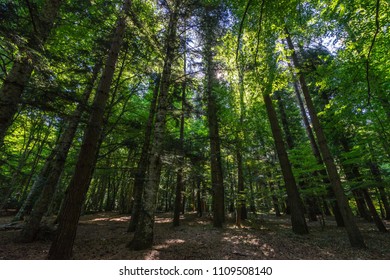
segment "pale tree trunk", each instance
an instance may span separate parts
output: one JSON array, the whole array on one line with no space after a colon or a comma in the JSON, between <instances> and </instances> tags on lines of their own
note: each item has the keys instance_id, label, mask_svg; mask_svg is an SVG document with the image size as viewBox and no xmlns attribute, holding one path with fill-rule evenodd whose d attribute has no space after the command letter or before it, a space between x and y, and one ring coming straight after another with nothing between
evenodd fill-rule
<instances>
[{"instance_id":1,"label":"pale tree trunk","mask_svg":"<svg viewBox=\"0 0 390 280\"><path fill-rule=\"evenodd\" d=\"M187 72L186 45L187 44L186 39L186 34L185 32L183 46L184 50L183 65L183 73L184 77L182 83L181 109L180 124L179 147L179 158L178 162L179 166L177 172L177 176L175 194L174 212L173 219L173 226L180 226L180 212L184 213L185 207L185 203L183 195L184 191L183 164L184 166L184 137L185 115L186 91L187 82L186 78ZM186 30L186 24L184 24L184 30Z\"/></svg>"},{"instance_id":2,"label":"pale tree trunk","mask_svg":"<svg viewBox=\"0 0 390 280\"><path fill-rule=\"evenodd\" d=\"M27 198L13 220L15 221L23 219L23 218L26 213L30 213L37 199L40 195L42 190L47 184L48 178L53 179L52 183L56 186L58 182L60 175L56 175L52 174L53 170L58 170L62 172L63 167L67 157L68 152L77 129L78 124L93 88L96 79L101 66L99 62L94 68L91 79L80 101L67 124L65 130L60 136L55 147L47 158L44 166L40 172L29 193ZM55 167L56 165L60 166Z\"/></svg>"},{"instance_id":3,"label":"pale tree trunk","mask_svg":"<svg viewBox=\"0 0 390 280\"><path fill-rule=\"evenodd\" d=\"M154 223L158 188L160 181L162 163L161 161L162 151L165 133L166 119L169 103L169 91L171 80L172 65L174 61L177 47L177 27L179 16L179 11L182 0L176 0L172 11L170 17L166 40L166 53L161 80L160 89L153 134L153 141L151 148L148 165L148 171L143 192L143 203L138 225L137 226L133 238L127 246L133 250L141 250L149 248L153 246L154 234Z\"/></svg>"},{"instance_id":4,"label":"pale tree trunk","mask_svg":"<svg viewBox=\"0 0 390 280\"><path fill-rule=\"evenodd\" d=\"M144 139L140 157L135 174L133 196L133 203L131 217L127 232L134 232L138 224L141 211L142 207L142 200L143 190L147 168L148 167L149 151L151 142L151 138L153 129L153 125L156 112L156 106L158 98L161 77L159 74L156 78L154 87L153 96L150 106L149 113L148 121L146 126Z\"/></svg>"},{"instance_id":5,"label":"pale tree trunk","mask_svg":"<svg viewBox=\"0 0 390 280\"><path fill-rule=\"evenodd\" d=\"M0 93L0 146L2 145L8 128L12 123L13 118L17 111L23 92L27 85L34 67L32 63L36 63L35 55L26 51L20 51L21 60L15 61L9 73L3 83ZM45 0L42 10L38 14L32 15L33 19L34 31L29 36L26 49L32 49L40 52L48 37L56 19L62 2L62 0Z\"/></svg>"},{"instance_id":6,"label":"pale tree trunk","mask_svg":"<svg viewBox=\"0 0 390 280\"><path fill-rule=\"evenodd\" d=\"M116 65L126 28L126 15L130 8L131 4L131 0L125 0L123 5L122 10L117 22L116 27L111 43L110 49L94 100L91 114L86 128L74 174L68 187L61 212L59 216L59 225L55 235L54 240L50 248L48 256L49 259L70 259L72 255L72 249L76 234L79 218L95 165L98 152L99 142L102 137L102 129L104 122L104 114Z\"/></svg>"},{"instance_id":7,"label":"pale tree trunk","mask_svg":"<svg viewBox=\"0 0 390 280\"><path fill-rule=\"evenodd\" d=\"M330 151L323 131L312 100L303 74L299 72L299 80L306 103L310 118L311 118L313 127L318 140L318 146L325 164L329 178L331 184L341 213L350 242L353 247L358 247L362 248L366 247L363 237L357 225L350 207L346 196L342 187L340 177L338 173L337 168ZM292 58L294 66L299 70L300 66L290 35L286 29L288 47L292 52Z\"/></svg>"},{"instance_id":8,"label":"pale tree trunk","mask_svg":"<svg viewBox=\"0 0 390 280\"><path fill-rule=\"evenodd\" d=\"M29 197L17 215L17 218L22 218L25 210L34 205L31 213L23 229L17 239L20 242L31 242L35 240L39 231L40 225L43 215L47 212L54 195L57 186L65 165L68 154L84 109L93 90L93 87L101 67L100 63L97 63L94 68L91 79L85 90L80 102L73 113L64 131L61 135L56 146L51 153L38 177L37 181L32 188ZM35 202L34 197L39 197Z\"/></svg>"},{"instance_id":9,"label":"pale tree trunk","mask_svg":"<svg viewBox=\"0 0 390 280\"><path fill-rule=\"evenodd\" d=\"M174 214L173 219L173 226L180 226L180 215L181 209L184 215L184 199L182 199L184 188L183 168L184 162L184 136L185 114L186 90L186 81L184 80L182 84L182 110L180 120L180 135L179 142L180 140L179 147L179 167L177 173L177 178L175 194ZM184 75L186 72L184 69Z\"/></svg>"}]
</instances>

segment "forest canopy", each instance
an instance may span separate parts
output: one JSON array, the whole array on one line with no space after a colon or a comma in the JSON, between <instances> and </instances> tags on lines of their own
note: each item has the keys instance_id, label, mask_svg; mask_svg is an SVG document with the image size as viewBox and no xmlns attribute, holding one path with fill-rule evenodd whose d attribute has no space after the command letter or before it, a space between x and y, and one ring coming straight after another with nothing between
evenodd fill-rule
<instances>
[{"instance_id":1,"label":"forest canopy","mask_svg":"<svg viewBox=\"0 0 390 280\"><path fill-rule=\"evenodd\" d=\"M378 231L387 232L386 221L390 220L389 188L390 184L390 67L389 1L381 0L280 0L113 0L66 1L62 0L1 0L0 5L0 212L14 211L13 222L21 221L22 228L17 235L15 242L34 242L39 238L45 216L56 216L48 259L70 259L80 216L91 213L115 211L130 216L128 250L143 250L153 246L155 213L172 212L172 226L179 226L183 213L196 212L199 217L210 215L213 227L222 228L229 217L234 217L236 226L241 227L247 220L260 215L288 215L292 232L299 235L311 234L308 222L331 218L344 230L352 247L365 248L366 242L357 223L357 218L372 222Z\"/></svg>"}]
</instances>

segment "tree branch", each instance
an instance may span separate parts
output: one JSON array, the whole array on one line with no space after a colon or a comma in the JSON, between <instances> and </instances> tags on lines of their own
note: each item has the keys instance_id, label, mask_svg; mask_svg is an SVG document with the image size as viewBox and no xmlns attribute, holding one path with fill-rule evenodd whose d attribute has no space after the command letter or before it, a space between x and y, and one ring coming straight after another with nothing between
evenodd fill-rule
<instances>
[{"instance_id":1,"label":"tree branch","mask_svg":"<svg viewBox=\"0 0 390 280\"><path fill-rule=\"evenodd\" d=\"M237 68L239 64L238 61L238 55L240 47L241 35L242 35L243 25L249 8L252 1L253 0L248 0L244 13L244 14L241 20L240 24L239 31L237 39L236 59L237 66Z\"/></svg>"}]
</instances>

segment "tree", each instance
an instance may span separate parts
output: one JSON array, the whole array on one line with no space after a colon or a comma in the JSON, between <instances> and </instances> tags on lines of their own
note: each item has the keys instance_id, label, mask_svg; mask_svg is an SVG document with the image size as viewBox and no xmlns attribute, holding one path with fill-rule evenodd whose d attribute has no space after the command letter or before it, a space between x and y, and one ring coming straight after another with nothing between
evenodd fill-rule
<instances>
[{"instance_id":1,"label":"tree","mask_svg":"<svg viewBox=\"0 0 390 280\"><path fill-rule=\"evenodd\" d=\"M225 212L223 175L221 159L221 153L218 118L218 106L216 98L216 92L218 89L218 81L216 77L217 65L214 60L215 55L212 51L216 44L214 31L218 25L219 18L221 15L221 6L219 7L212 3L204 6L204 14L202 20L204 32L204 47L203 52L205 64L205 97L207 104L207 118L209 130L210 152L211 179L213 203L213 225L216 227L221 227L225 221Z\"/></svg>"},{"instance_id":2,"label":"tree","mask_svg":"<svg viewBox=\"0 0 390 280\"><path fill-rule=\"evenodd\" d=\"M0 146L2 145L8 128L12 123L13 118L18 108L23 91L27 85L34 68L34 63L37 63L38 54L43 51L43 46L48 38L58 14L62 1L60 0L46 0L43 4L42 9L38 12L35 6L29 6L29 11L31 19L31 25L28 29L32 30L27 35L27 42L25 46L21 46L20 59L14 62L10 71L4 81L0 93Z\"/></svg>"},{"instance_id":3,"label":"tree","mask_svg":"<svg viewBox=\"0 0 390 280\"><path fill-rule=\"evenodd\" d=\"M142 250L152 246L154 237L154 217L156 206L156 199L157 191L160 180L162 163L161 162L162 147L165 131L167 111L169 106L169 100L168 95L171 82L172 65L175 57L177 46L177 26L179 19L179 11L182 4L182 0L175 0L173 4L173 9L170 14L169 22L166 37L166 42L164 65L161 79L158 102L156 112L156 116L153 133L153 142L150 148L150 155L148 165L148 172L143 193L143 203L139 222L136 228L134 236L128 246L134 250Z\"/></svg>"},{"instance_id":4,"label":"tree","mask_svg":"<svg viewBox=\"0 0 390 280\"><path fill-rule=\"evenodd\" d=\"M113 36L109 53L104 68L103 72L95 97L92 112L88 122L78 160L76 166L75 172L68 187L67 192L59 218L59 226L49 252L48 259L69 259L72 254L72 248L76 234L77 226L82 207L89 185L94 168L99 147L98 143L101 137L104 114L115 69L116 64L125 33L126 25L126 15L130 8L131 4L131 0L125 0L122 9L121 14L118 19L116 28Z\"/></svg>"},{"instance_id":5,"label":"tree","mask_svg":"<svg viewBox=\"0 0 390 280\"><path fill-rule=\"evenodd\" d=\"M347 199L342 188L340 177L333 159L328 147L327 142L317 115L308 89L303 74L299 72L299 79L301 87L306 103L307 107L318 141L319 148L328 173L329 178L339 206L340 211L344 221L345 226L350 242L353 247L365 247L364 241L359 229L356 224L350 207L349 207ZM288 47L292 52L292 60L296 68L299 69L300 65L290 36L288 30L286 29Z\"/></svg>"}]
</instances>

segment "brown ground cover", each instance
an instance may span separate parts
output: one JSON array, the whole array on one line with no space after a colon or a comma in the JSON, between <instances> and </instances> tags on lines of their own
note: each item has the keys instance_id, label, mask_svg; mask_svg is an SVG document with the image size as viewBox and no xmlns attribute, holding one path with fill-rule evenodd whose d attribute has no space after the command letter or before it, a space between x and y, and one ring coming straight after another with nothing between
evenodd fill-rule
<instances>
[{"instance_id":1,"label":"brown ground cover","mask_svg":"<svg viewBox=\"0 0 390 280\"><path fill-rule=\"evenodd\" d=\"M126 232L129 216L116 213L99 213L81 217L74 248L74 259L82 260L105 259L136 259L161 260L214 259L218 260L233 259L277 259L281 260L294 259L390 259L390 235L378 232L373 224L359 220L359 226L365 238L368 248L364 250L351 248L344 229L336 227L333 221L327 221L323 229L318 222L309 223L310 234L302 236L296 235L291 232L288 216L279 218L269 215L265 215L246 222L243 227L237 228L231 218L223 229L214 229L209 217L198 218L195 213L186 214L182 219L180 227L173 228L171 224L171 213L158 214L156 219L155 234L155 245L149 250L135 252L128 249L125 245L132 239L132 234ZM0 231L0 259L6 260L13 259L45 259L50 246L50 240L42 240L28 244L13 243L13 239L20 229L7 228L3 226ZM8 224L12 217L0 217L0 224Z\"/></svg>"}]
</instances>

